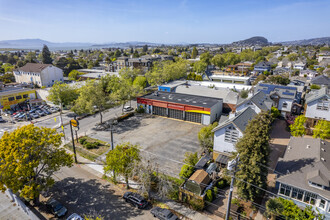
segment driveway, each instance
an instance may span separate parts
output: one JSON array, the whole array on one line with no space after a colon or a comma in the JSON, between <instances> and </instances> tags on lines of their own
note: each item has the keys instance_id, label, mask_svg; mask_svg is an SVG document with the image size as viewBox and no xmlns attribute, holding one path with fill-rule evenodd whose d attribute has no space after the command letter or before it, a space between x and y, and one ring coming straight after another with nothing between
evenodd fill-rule
<instances>
[{"instance_id":1,"label":"driveway","mask_svg":"<svg viewBox=\"0 0 330 220\"><path fill-rule=\"evenodd\" d=\"M140 145L143 156L158 163L160 169L173 176L178 176L183 163L178 163L183 161L185 152L196 152L200 150L198 139L198 132L203 126L199 124L186 122L157 116L152 116L144 114L140 114L118 123L118 125L114 126L114 145L116 145L124 142L128 142ZM92 130L92 132L89 136L105 141L110 143L110 131L98 131ZM105 155L101 158L104 159Z\"/></svg>"}]
</instances>

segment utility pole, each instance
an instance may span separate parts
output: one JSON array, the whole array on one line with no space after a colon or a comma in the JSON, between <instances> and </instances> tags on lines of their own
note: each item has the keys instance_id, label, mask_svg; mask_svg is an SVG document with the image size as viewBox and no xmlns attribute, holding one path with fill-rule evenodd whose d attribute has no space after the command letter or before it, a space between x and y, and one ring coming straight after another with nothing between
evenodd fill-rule
<instances>
[{"instance_id":1,"label":"utility pole","mask_svg":"<svg viewBox=\"0 0 330 220\"><path fill-rule=\"evenodd\" d=\"M235 159L229 162L227 168L229 171L233 171L233 175L232 175L230 188L228 201L227 208L226 216L226 220L229 220L230 212L231 202L232 196L234 185L235 175L237 170L237 166L239 161L239 154L238 154Z\"/></svg>"},{"instance_id":2,"label":"utility pole","mask_svg":"<svg viewBox=\"0 0 330 220\"><path fill-rule=\"evenodd\" d=\"M110 128L111 142L110 141L111 147L111 151L115 150L114 149L113 136L113 125L116 124L117 124L117 120L111 120L110 123ZM113 178L115 176L115 172L113 169Z\"/></svg>"},{"instance_id":3,"label":"utility pole","mask_svg":"<svg viewBox=\"0 0 330 220\"><path fill-rule=\"evenodd\" d=\"M75 163L78 163L76 155L76 150L74 141L74 137L73 130L72 126L77 127L79 130L78 124L79 126L77 119L76 121L76 117L73 117L75 118L70 120L70 125L72 140L73 149L74 153Z\"/></svg>"}]
</instances>

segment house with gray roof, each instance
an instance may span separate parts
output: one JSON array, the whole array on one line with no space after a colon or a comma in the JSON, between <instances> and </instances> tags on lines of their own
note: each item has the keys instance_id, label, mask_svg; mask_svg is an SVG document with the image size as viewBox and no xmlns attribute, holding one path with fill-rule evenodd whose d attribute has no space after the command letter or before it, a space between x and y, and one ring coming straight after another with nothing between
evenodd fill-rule
<instances>
[{"instance_id":1,"label":"house with gray roof","mask_svg":"<svg viewBox=\"0 0 330 220\"><path fill-rule=\"evenodd\" d=\"M236 111L240 111L248 107L252 108L257 114L261 112L262 111L270 111L272 106L274 105L273 99L272 101L269 96L270 95L266 95L263 91L259 91L251 97L246 99L240 100L236 107Z\"/></svg>"},{"instance_id":2,"label":"house with gray roof","mask_svg":"<svg viewBox=\"0 0 330 220\"><path fill-rule=\"evenodd\" d=\"M292 113L297 114L299 114L301 109L300 103L301 99L302 91L298 91L298 88L295 86L290 86L276 85L272 84L258 83L255 88L254 92L263 91L266 95L267 93L274 102L274 105L281 113L284 116L288 115Z\"/></svg>"},{"instance_id":3,"label":"house with gray roof","mask_svg":"<svg viewBox=\"0 0 330 220\"><path fill-rule=\"evenodd\" d=\"M213 129L214 135L213 158L215 161L219 155L223 155L223 153L230 153L235 151L235 145L239 138L243 137L243 134L249 121L253 119L257 115L255 111L250 107L248 107L238 112L238 110L233 116L219 124L216 128Z\"/></svg>"},{"instance_id":4,"label":"house with gray roof","mask_svg":"<svg viewBox=\"0 0 330 220\"><path fill-rule=\"evenodd\" d=\"M318 210L321 214L325 215L325 219L330 219L330 143L327 141L319 139L299 137L291 137L283 158L280 158L276 167L276 171L278 174L276 181L276 186L277 194L282 197L291 200L299 206L301 207L312 206L314 210Z\"/></svg>"},{"instance_id":5,"label":"house with gray roof","mask_svg":"<svg viewBox=\"0 0 330 220\"><path fill-rule=\"evenodd\" d=\"M318 120L325 120L330 121L330 113L329 109L330 93L328 88L326 87L322 87L321 89L312 91L306 95L305 110L305 116L307 119L307 124L312 127L316 125Z\"/></svg>"},{"instance_id":6,"label":"house with gray roof","mask_svg":"<svg viewBox=\"0 0 330 220\"><path fill-rule=\"evenodd\" d=\"M323 86L328 86L329 88L330 84L330 80L329 77L328 77L324 75L320 75L316 77L311 80L311 84L313 84Z\"/></svg>"}]
</instances>

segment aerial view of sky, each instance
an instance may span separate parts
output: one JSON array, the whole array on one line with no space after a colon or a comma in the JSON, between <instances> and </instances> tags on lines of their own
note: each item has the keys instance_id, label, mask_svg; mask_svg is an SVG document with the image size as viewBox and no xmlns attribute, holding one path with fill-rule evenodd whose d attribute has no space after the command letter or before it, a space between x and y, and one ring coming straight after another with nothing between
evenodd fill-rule
<instances>
[{"instance_id":1,"label":"aerial view of sky","mask_svg":"<svg viewBox=\"0 0 330 220\"><path fill-rule=\"evenodd\" d=\"M330 0L203 0L101 0L0 0L0 40L38 38L54 42L80 42L103 43L114 42L143 41L159 43L229 43L255 36L263 36L272 42L313 38L330 36Z\"/></svg>"}]
</instances>

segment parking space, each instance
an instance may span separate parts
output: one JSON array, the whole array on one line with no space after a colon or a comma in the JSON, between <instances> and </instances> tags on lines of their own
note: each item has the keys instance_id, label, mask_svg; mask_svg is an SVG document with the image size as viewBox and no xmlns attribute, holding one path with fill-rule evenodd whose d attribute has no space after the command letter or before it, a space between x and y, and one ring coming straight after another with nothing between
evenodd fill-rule
<instances>
[{"instance_id":1,"label":"parking space","mask_svg":"<svg viewBox=\"0 0 330 220\"><path fill-rule=\"evenodd\" d=\"M199 124L157 116L153 116L142 114L127 119L114 126L114 144L116 145L125 142L129 142L133 144L137 144L141 146L142 154L158 163L160 168L168 173L168 174L176 176L179 174L182 164L175 161L183 161L185 152L196 152L200 150L200 148L197 135L199 131L203 126ZM90 136L110 143L110 131L93 131Z\"/></svg>"}]
</instances>

